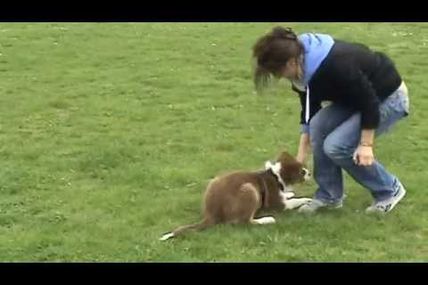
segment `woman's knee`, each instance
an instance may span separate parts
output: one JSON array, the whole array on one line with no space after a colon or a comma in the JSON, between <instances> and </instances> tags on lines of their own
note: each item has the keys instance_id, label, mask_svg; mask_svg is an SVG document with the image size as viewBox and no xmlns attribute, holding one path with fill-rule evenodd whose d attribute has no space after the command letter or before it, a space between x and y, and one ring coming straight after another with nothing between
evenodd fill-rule
<instances>
[{"instance_id":1,"label":"woman's knee","mask_svg":"<svg viewBox=\"0 0 428 285\"><path fill-rule=\"evenodd\" d=\"M339 139L334 136L329 136L324 140L323 147L324 153L331 159L335 161L338 161L346 159L352 159L353 151L352 147L347 146L347 142Z\"/></svg>"},{"instance_id":2,"label":"woman's knee","mask_svg":"<svg viewBox=\"0 0 428 285\"><path fill-rule=\"evenodd\" d=\"M322 143L326 136L336 128L346 117L345 110L335 105L331 105L326 107L325 107L318 111L312 118L309 123L309 129L310 135L314 140L315 142Z\"/></svg>"}]
</instances>

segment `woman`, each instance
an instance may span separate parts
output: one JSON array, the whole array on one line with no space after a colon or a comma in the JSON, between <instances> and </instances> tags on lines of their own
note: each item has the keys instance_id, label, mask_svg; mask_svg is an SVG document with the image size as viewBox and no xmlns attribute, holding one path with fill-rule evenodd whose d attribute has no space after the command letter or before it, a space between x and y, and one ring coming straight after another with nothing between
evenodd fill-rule
<instances>
[{"instance_id":1,"label":"woman","mask_svg":"<svg viewBox=\"0 0 428 285\"><path fill-rule=\"evenodd\" d=\"M299 208L299 212L312 213L323 207L332 208L342 208L344 195L342 168L360 184L369 190L374 199L374 203L365 210L369 213L376 212L385 213L391 211L407 192L397 177L387 171L382 164L375 160L373 151L375 137L382 134L399 120L409 114L409 102L407 89L393 63L385 54L373 51L364 45L337 40L328 35L307 33L298 36L289 28L276 27L269 33L259 39L253 48L253 55L257 63L254 75L255 85L259 90L267 83L270 76L284 77L292 81L292 89L298 93L302 108L300 121L302 126L297 158L300 162L304 163L310 148L313 153L314 178L319 186L312 202ZM330 101L331 105L321 108L322 101Z\"/></svg>"}]
</instances>

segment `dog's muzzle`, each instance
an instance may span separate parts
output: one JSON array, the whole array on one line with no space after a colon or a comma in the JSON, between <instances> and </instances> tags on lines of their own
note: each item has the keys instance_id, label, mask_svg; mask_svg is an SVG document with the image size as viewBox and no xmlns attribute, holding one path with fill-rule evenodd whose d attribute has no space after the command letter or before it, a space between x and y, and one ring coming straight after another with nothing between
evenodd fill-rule
<instances>
[{"instance_id":1,"label":"dog's muzzle","mask_svg":"<svg viewBox=\"0 0 428 285\"><path fill-rule=\"evenodd\" d=\"M302 168L302 172L304 180L304 181L308 181L311 177L311 174L309 170L305 168Z\"/></svg>"}]
</instances>

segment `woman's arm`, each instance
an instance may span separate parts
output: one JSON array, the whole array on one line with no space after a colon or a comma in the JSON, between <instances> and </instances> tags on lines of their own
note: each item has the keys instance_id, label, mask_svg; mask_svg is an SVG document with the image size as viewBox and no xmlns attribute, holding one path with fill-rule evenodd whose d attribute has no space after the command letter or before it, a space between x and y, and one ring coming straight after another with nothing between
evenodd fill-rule
<instances>
[{"instance_id":1,"label":"woman's arm","mask_svg":"<svg viewBox=\"0 0 428 285\"><path fill-rule=\"evenodd\" d=\"M305 163L305 161L310 150L310 138L308 133L302 133L300 137L298 152L296 159L298 161L301 163Z\"/></svg>"}]
</instances>

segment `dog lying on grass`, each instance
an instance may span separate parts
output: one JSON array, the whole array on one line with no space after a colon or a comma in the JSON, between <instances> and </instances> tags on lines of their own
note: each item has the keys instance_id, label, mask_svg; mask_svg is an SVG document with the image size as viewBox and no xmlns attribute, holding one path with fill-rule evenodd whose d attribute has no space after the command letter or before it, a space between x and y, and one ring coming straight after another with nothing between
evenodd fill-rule
<instances>
[{"instance_id":1,"label":"dog lying on grass","mask_svg":"<svg viewBox=\"0 0 428 285\"><path fill-rule=\"evenodd\" d=\"M258 211L263 209L286 210L296 209L305 204L310 202L311 198L294 198L295 195L291 187L294 184L304 182L310 178L310 174L308 170L292 156L288 152L283 152L274 163L267 161L265 165L265 170L249 172L243 171L237 171L218 176L211 180L207 187L203 201L203 218L201 222L194 224L179 227L174 230L163 235L159 240L166 240L182 234L190 230L202 230L220 223L227 223L236 224L240 223L261 224L271 224L276 222L274 217L270 216L255 218Z\"/></svg>"}]
</instances>

